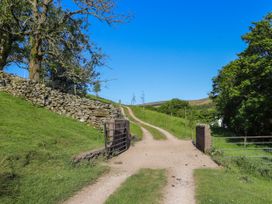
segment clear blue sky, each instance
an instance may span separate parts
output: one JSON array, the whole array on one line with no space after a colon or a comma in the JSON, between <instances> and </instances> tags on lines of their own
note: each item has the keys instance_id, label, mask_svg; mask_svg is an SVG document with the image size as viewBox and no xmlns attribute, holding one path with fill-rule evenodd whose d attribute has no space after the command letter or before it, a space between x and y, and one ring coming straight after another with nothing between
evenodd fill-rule
<instances>
[{"instance_id":1,"label":"clear blue sky","mask_svg":"<svg viewBox=\"0 0 272 204\"><path fill-rule=\"evenodd\" d=\"M217 75L219 69L230 61L236 58L236 54L244 50L245 44L241 39L241 35L245 34L253 21L258 21L270 11L272 11L272 2L268 0L196 0L192 1L178 0L119 0L119 11L124 12L132 12L134 16L130 23L111 27L94 21L90 31L90 36L104 51L110 57L106 60L111 69L105 68L101 69L103 79L117 79L108 83L103 89L101 96L117 101L121 99L123 103L130 103L133 93L135 93L138 103L143 90L147 102L171 99L171 98L196 99L207 97L212 87L212 78Z\"/></svg>"}]
</instances>

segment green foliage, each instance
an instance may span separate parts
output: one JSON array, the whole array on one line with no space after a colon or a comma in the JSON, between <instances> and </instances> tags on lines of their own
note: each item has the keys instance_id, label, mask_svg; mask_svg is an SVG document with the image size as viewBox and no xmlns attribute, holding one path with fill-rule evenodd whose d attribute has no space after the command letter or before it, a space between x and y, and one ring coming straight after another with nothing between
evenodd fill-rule
<instances>
[{"instance_id":1,"label":"green foliage","mask_svg":"<svg viewBox=\"0 0 272 204\"><path fill-rule=\"evenodd\" d=\"M101 82L97 81L95 83L94 81L93 90L95 93L97 97L98 95L101 91Z\"/></svg>"},{"instance_id":2,"label":"green foliage","mask_svg":"<svg viewBox=\"0 0 272 204\"><path fill-rule=\"evenodd\" d=\"M153 204L160 203L163 196L162 193L163 188L166 184L167 179L165 170L160 170L142 169L136 174L128 178L114 194L112 194L106 202L106 204L128 204L126 203L135 204Z\"/></svg>"},{"instance_id":3,"label":"green foliage","mask_svg":"<svg viewBox=\"0 0 272 204\"><path fill-rule=\"evenodd\" d=\"M63 201L85 185L93 181L107 169L99 163L82 163L78 165L72 165L71 161L72 157L86 151L103 146L103 137L102 133L95 129L84 124L68 118L59 115L42 108L36 107L25 101L0 92L0 192L0 203L16 203L20 204L29 203L57 203Z\"/></svg>"},{"instance_id":4,"label":"green foliage","mask_svg":"<svg viewBox=\"0 0 272 204\"><path fill-rule=\"evenodd\" d=\"M217 107L220 117L224 117L224 123L237 134L250 135L270 135L272 132L272 70L272 34L272 14L268 14L262 21L255 23L250 28L250 32L243 36L243 38L248 45L244 52L240 54L238 59L225 66L214 80L212 95Z\"/></svg>"},{"instance_id":5,"label":"green foliage","mask_svg":"<svg viewBox=\"0 0 272 204\"><path fill-rule=\"evenodd\" d=\"M29 9L26 3L20 0L1 0L0 3L0 60L0 70L2 70L6 67L15 62L16 63L22 64L26 63L27 53L26 45L27 41L27 38L20 34L21 25L18 25L16 20L13 16L22 15L30 10Z\"/></svg>"},{"instance_id":6,"label":"green foliage","mask_svg":"<svg viewBox=\"0 0 272 204\"><path fill-rule=\"evenodd\" d=\"M186 115L186 111L189 107L189 103L186 101L185 101L178 99L173 99L165 103L156 109L160 112L174 116L184 116Z\"/></svg>"},{"instance_id":7,"label":"green foliage","mask_svg":"<svg viewBox=\"0 0 272 204\"><path fill-rule=\"evenodd\" d=\"M206 123L209 124L215 121L216 117L216 111L214 106L213 103L206 104L202 105L189 105L189 102L180 100L178 99L174 99L170 101L165 103L159 107L148 106L146 107L148 110L155 111L167 114L173 116L183 118L190 121L190 124L202 123Z\"/></svg>"},{"instance_id":8,"label":"green foliage","mask_svg":"<svg viewBox=\"0 0 272 204\"><path fill-rule=\"evenodd\" d=\"M30 79L38 82L42 81L55 88L65 92L81 95L86 93L88 88L96 85L95 89L99 91L100 89L97 84L99 74L96 69L104 65L104 60L105 56L101 51L90 39L86 34L89 28L91 16L100 21L108 24L121 23L125 16L115 14L116 4L114 0L92 0L94 1L79 0L73 1L73 11L66 8L64 1L60 0L56 1L52 0L23 0L0 0L0 71L13 62L23 63L28 68Z\"/></svg>"},{"instance_id":9,"label":"green foliage","mask_svg":"<svg viewBox=\"0 0 272 204\"><path fill-rule=\"evenodd\" d=\"M211 104L203 105L197 105L193 106L191 105L189 110L188 112L188 116L189 120L195 121L197 123L204 123L209 124L213 123L216 119L216 110L212 102Z\"/></svg>"}]
</instances>

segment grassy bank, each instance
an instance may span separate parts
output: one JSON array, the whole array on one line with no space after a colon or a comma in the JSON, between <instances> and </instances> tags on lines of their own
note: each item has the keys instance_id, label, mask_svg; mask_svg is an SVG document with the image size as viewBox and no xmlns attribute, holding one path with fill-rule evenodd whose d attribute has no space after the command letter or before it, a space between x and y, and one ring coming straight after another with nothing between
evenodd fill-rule
<instances>
[{"instance_id":1,"label":"grassy bank","mask_svg":"<svg viewBox=\"0 0 272 204\"><path fill-rule=\"evenodd\" d=\"M143 132L141 128L138 124L137 121L136 121L129 115L128 110L126 107L123 107L124 113L125 111L125 115L130 121L130 130L132 135L137 137L138 140L142 140L143 136Z\"/></svg>"},{"instance_id":2,"label":"grassy bank","mask_svg":"<svg viewBox=\"0 0 272 204\"><path fill-rule=\"evenodd\" d=\"M131 133L132 135L137 137L138 140L142 140L143 136L143 132L141 128L136 124L132 122L130 124Z\"/></svg>"},{"instance_id":3,"label":"grassy bank","mask_svg":"<svg viewBox=\"0 0 272 204\"><path fill-rule=\"evenodd\" d=\"M197 187L196 198L197 196L198 203L202 204L211 203L218 203L222 204L235 203L243 204L252 203L256 204L267 203L272 203L271 191L272 187L272 160L268 158L258 157L250 157L253 156L272 156L272 154L256 148L260 148L260 146L248 146L248 150L242 148L236 144L232 144L222 136L231 136L231 133L217 129L213 130L213 138L214 148L211 154L212 158L218 163L222 165L224 168L220 170L215 170L203 169L195 171L195 176Z\"/></svg>"},{"instance_id":4,"label":"grassy bank","mask_svg":"<svg viewBox=\"0 0 272 204\"><path fill-rule=\"evenodd\" d=\"M165 140L166 138L166 136L158 130L152 127L142 124L141 124L133 118L130 115L127 108L124 107L124 109L125 113L129 120L135 124L135 125L144 127L144 128L150 132L155 140Z\"/></svg>"},{"instance_id":5,"label":"grassy bank","mask_svg":"<svg viewBox=\"0 0 272 204\"><path fill-rule=\"evenodd\" d=\"M153 111L141 108L143 107L132 106L131 108L134 112L135 116L142 120L151 124L162 128L168 131L177 137L181 139L187 139L191 138L194 134L194 130L191 126L187 120L180 118L174 117L161 113L154 111Z\"/></svg>"},{"instance_id":6,"label":"grassy bank","mask_svg":"<svg viewBox=\"0 0 272 204\"><path fill-rule=\"evenodd\" d=\"M103 136L99 131L86 125L69 118L63 117L42 108L36 107L25 101L0 92L0 203L31 203L36 204L41 203L56 203L64 200L85 185L93 181L105 171L106 167L99 164L94 164L84 163L75 166L71 164L71 158L81 152L97 148L103 146Z\"/></svg>"},{"instance_id":7,"label":"grassy bank","mask_svg":"<svg viewBox=\"0 0 272 204\"><path fill-rule=\"evenodd\" d=\"M129 204L127 203L134 204L156 204L161 203L162 199L162 190L166 183L166 174L164 170L159 170L143 169L136 174L127 179L127 181L112 195L109 198L106 202L106 204Z\"/></svg>"},{"instance_id":8,"label":"grassy bank","mask_svg":"<svg viewBox=\"0 0 272 204\"><path fill-rule=\"evenodd\" d=\"M91 94L87 94L86 97L87 98L92 100L96 100L101 102L104 103L110 104L117 105L116 103L108 99L107 99L97 96Z\"/></svg>"}]
</instances>

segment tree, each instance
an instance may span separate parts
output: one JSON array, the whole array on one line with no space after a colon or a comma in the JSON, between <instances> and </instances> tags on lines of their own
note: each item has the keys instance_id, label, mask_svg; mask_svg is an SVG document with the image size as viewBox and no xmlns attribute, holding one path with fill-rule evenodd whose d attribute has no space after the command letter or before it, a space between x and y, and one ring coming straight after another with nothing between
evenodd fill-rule
<instances>
[{"instance_id":1,"label":"tree","mask_svg":"<svg viewBox=\"0 0 272 204\"><path fill-rule=\"evenodd\" d=\"M268 14L262 21L253 24L250 28L250 32L242 37L247 44L248 45L244 52L238 55L238 59L232 62L226 66L220 71L218 76L213 81L213 86L212 97L216 103L219 114L224 118L224 122L227 126L238 134L254 135L271 134L272 132L272 51L272 14Z\"/></svg>"},{"instance_id":2,"label":"tree","mask_svg":"<svg viewBox=\"0 0 272 204\"><path fill-rule=\"evenodd\" d=\"M57 4L62 5L62 1L59 0L55 5L53 0L29 0L32 6L33 21L32 26L32 31L30 37L31 48L29 70L30 68L30 79L37 80L38 82L41 74L41 65L44 55L51 55L54 57L59 57L58 47L55 47L56 43L54 42L57 36L59 37L58 33L62 31L63 27L67 22L72 19L75 27L87 29L88 24L89 26L88 17L92 16L96 18L109 24L120 21L119 16L116 16L114 13L115 4L113 0L74 0L76 10L71 11L67 9L64 13L59 11L64 9L61 7L57 8L58 12L56 14L55 19L53 27L52 22L50 17L55 15L49 13L54 10ZM46 43L48 47L53 47L49 51L43 50L43 44ZM59 40L61 41L65 41L65 38L60 37ZM90 47L86 41L85 47L90 48ZM77 21L73 17L77 14Z\"/></svg>"},{"instance_id":3,"label":"tree","mask_svg":"<svg viewBox=\"0 0 272 204\"><path fill-rule=\"evenodd\" d=\"M66 20L66 24L63 24L61 28L59 27L52 32L50 39L50 43L45 40L46 44L44 47L44 53L52 53L43 55L43 62L41 66L45 80L49 85L62 91L81 95L86 93L89 85L93 85L98 82L97 78L100 74L96 70L96 66L104 66L104 56L101 52L89 39L81 30L83 23L81 19L71 19ZM57 15L61 16L64 15L62 11L57 10ZM57 27L54 20L50 26ZM87 57L85 53L89 53Z\"/></svg>"},{"instance_id":4,"label":"tree","mask_svg":"<svg viewBox=\"0 0 272 204\"><path fill-rule=\"evenodd\" d=\"M0 5L1 3L0 10L0 70L2 70L11 63L15 62L16 63L27 63L27 59L26 38L21 34L21 30L25 29L26 27L24 23L25 21L21 23L17 22L15 16L27 15L29 12L29 10L24 3L20 0L0 0Z\"/></svg>"},{"instance_id":5,"label":"tree","mask_svg":"<svg viewBox=\"0 0 272 204\"><path fill-rule=\"evenodd\" d=\"M28 40L30 49L29 54L29 65L30 79L37 81L44 77L44 73L43 66L45 59L59 59L61 55L60 54L64 50L62 46L65 45L66 50L71 49L69 50L76 49L74 47L75 43L68 45L71 41L67 41L67 34L75 38L79 36L73 32L68 34L67 30L65 30L69 24L73 24L77 31L81 31L81 34L88 30L89 21L89 17L94 17L109 24L122 21L123 17L120 15L114 15L115 4L113 0L74 0L74 10L62 9L63 1L59 0L27 0L23 1L13 0L3 0L8 6L13 7L15 2L20 2L23 8L28 8L29 12L16 13L14 9L11 9L11 13L12 21L14 21L19 31L10 31L4 28L2 30L3 32L7 32L13 35L25 36ZM92 48L86 40L85 43L84 48L88 49ZM82 49L77 51L77 54L84 50ZM80 58L76 55L73 60ZM67 64L61 66L66 68ZM60 63L61 59L57 62ZM82 64L78 61L81 66Z\"/></svg>"},{"instance_id":6,"label":"tree","mask_svg":"<svg viewBox=\"0 0 272 204\"><path fill-rule=\"evenodd\" d=\"M172 100L165 103L161 106L157 110L163 113L175 116L185 116L186 115L186 111L189 107L189 103L186 101L185 101L178 99L172 99ZM184 112L184 115L183 114Z\"/></svg>"},{"instance_id":7,"label":"tree","mask_svg":"<svg viewBox=\"0 0 272 204\"><path fill-rule=\"evenodd\" d=\"M29 75L31 80L38 81L42 80L51 86L65 92L81 94L87 91L89 85L93 85L99 75L95 68L104 65L104 55L89 38L86 34L89 24L89 19L92 17L109 24L121 22L126 18L120 15L115 15L114 11L116 6L113 0L74 0L74 5L73 9L63 9L63 1L59 0L0 0L3 15L0 15L0 35L1 39L0 46L0 67L6 66L11 62L17 61L21 62L28 63Z\"/></svg>"},{"instance_id":8,"label":"tree","mask_svg":"<svg viewBox=\"0 0 272 204\"><path fill-rule=\"evenodd\" d=\"M98 98L99 95L99 92L101 92L101 82L99 81L97 81L94 83L93 90Z\"/></svg>"}]
</instances>

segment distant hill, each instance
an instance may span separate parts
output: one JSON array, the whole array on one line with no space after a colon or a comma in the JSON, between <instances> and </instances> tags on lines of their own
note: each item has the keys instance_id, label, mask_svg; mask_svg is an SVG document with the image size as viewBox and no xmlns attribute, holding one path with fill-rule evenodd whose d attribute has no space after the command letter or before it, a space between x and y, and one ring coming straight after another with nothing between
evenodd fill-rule
<instances>
[{"instance_id":1,"label":"distant hill","mask_svg":"<svg viewBox=\"0 0 272 204\"><path fill-rule=\"evenodd\" d=\"M196 105L194 106L202 105L206 105L212 103L212 100L209 98L203 98L205 99L194 100L190 100L188 101L190 105Z\"/></svg>"},{"instance_id":2,"label":"distant hill","mask_svg":"<svg viewBox=\"0 0 272 204\"><path fill-rule=\"evenodd\" d=\"M202 98L204 99L192 100L186 100L184 101L188 101L190 105L196 106L205 105L212 103L212 100L208 98ZM168 101L159 101L157 102L145 103L144 107L145 106L152 106L156 107L160 106Z\"/></svg>"}]
</instances>

